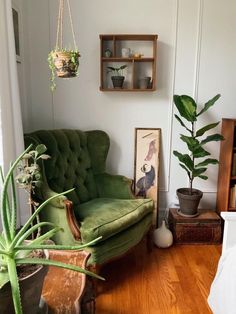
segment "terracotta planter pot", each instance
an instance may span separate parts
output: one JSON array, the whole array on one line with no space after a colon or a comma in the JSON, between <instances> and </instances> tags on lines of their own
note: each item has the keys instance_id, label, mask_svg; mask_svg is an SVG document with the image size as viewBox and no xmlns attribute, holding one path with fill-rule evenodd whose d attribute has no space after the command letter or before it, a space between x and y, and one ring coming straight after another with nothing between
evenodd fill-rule
<instances>
[{"instance_id":1,"label":"terracotta planter pot","mask_svg":"<svg viewBox=\"0 0 236 314\"><path fill-rule=\"evenodd\" d=\"M63 52L57 51L53 53L52 52L53 61L55 65L56 69L55 70L58 77L63 78L68 78L77 76L77 73L79 65L79 52L77 56L78 58L78 62L74 63L71 60L71 56L70 52Z\"/></svg>"},{"instance_id":2,"label":"terracotta planter pot","mask_svg":"<svg viewBox=\"0 0 236 314\"><path fill-rule=\"evenodd\" d=\"M48 270L48 266L40 266L39 268L29 275L19 280L20 289L21 293L21 301L24 314L39 313L39 306L42 290L44 279L46 275ZM0 289L0 314L15 314L10 283L8 282L4 287Z\"/></svg>"},{"instance_id":3,"label":"terracotta planter pot","mask_svg":"<svg viewBox=\"0 0 236 314\"><path fill-rule=\"evenodd\" d=\"M197 189L192 189L193 194L191 196L190 191L190 189L188 188L179 188L181 189L177 189L177 195L179 199L180 210L177 212L181 215L187 217L194 217L198 215L198 206L201 199L203 195L202 191L201 191Z\"/></svg>"}]
</instances>

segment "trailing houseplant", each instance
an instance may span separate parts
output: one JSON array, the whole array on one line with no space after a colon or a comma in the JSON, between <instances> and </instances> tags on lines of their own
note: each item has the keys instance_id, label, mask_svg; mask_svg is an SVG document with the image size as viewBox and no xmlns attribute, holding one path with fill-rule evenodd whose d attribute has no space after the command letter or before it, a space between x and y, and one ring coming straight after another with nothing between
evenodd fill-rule
<instances>
[{"instance_id":1,"label":"trailing houseplant","mask_svg":"<svg viewBox=\"0 0 236 314\"><path fill-rule=\"evenodd\" d=\"M74 45L74 49L69 49L65 48L63 41L63 32L64 6L64 0L59 0L59 8L57 26L57 32L55 49L48 53L48 60L49 66L51 73L51 90L54 91L56 87L55 78L55 74L61 78L72 78L78 76L79 60L80 54L77 47L75 38L75 34L73 26L70 4L69 0L67 0L68 11L70 22L71 29Z\"/></svg>"},{"instance_id":2,"label":"trailing houseplant","mask_svg":"<svg viewBox=\"0 0 236 314\"><path fill-rule=\"evenodd\" d=\"M127 65L121 65L120 67L116 67L108 66L107 69L108 69L107 73L113 72L111 73L115 74L111 76L111 79L113 83L113 87L116 88L122 88L123 86L124 81L125 77L123 75L123 71L126 67L127 69Z\"/></svg>"},{"instance_id":3,"label":"trailing houseplant","mask_svg":"<svg viewBox=\"0 0 236 314\"><path fill-rule=\"evenodd\" d=\"M80 54L78 50L61 49L57 48L56 49L51 51L48 55L48 62L51 73L51 79L50 77L51 85L51 90L54 91L56 87L55 78L56 73L57 77L64 78L70 78L75 77L79 75L79 60Z\"/></svg>"},{"instance_id":4,"label":"trailing houseplant","mask_svg":"<svg viewBox=\"0 0 236 314\"><path fill-rule=\"evenodd\" d=\"M208 180L206 173L208 165L213 164L218 164L218 159L209 158L210 154L205 148L205 145L210 142L223 140L223 136L218 133L205 136L206 132L216 127L220 123L218 122L212 123L198 129L196 127L196 123L199 117L213 106L220 96L219 94L210 99L207 103L205 103L202 109L198 111L197 105L195 101L192 97L185 95L180 96L178 95L174 95L174 103L180 115L175 114L175 118L188 133L188 135L181 134L180 138L187 146L189 153L182 154L176 150L173 151L174 155L178 158L180 166L186 171L189 181L189 188L181 188L177 190L180 206L180 214L193 217L197 215L197 209L201 198L203 194L200 190L193 188L193 182L196 177L200 178L204 180ZM202 160L198 161L199 157ZM183 117L185 121L182 120Z\"/></svg>"},{"instance_id":5,"label":"trailing houseplant","mask_svg":"<svg viewBox=\"0 0 236 314\"><path fill-rule=\"evenodd\" d=\"M65 195L73 190L70 190L51 197L37 207L25 224L17 231L16 225L17 215L17 207L16 192L14 178L14 171L22 160L32 154L31 146L21 154L11 166L5 177L1 175L2 179L1 200L0 210L2 226L3 229L0 235L0 285L1 301L0 306L4 306L3 296L7 293L5 288L10 283L14 308L16 314L23 314L24 308L22 309L21 301L22 285L20 287L19 272L19 266L24 265L56 266L84 273L100 279L102 279L102 277L76 266L67 264L47 259L41 251L46 249L65 250L80 250L96 242L97 240L91 242L85 245L75 246L66 246L62 245L48 244L47 240L51 238L57 232L61 231L60 227L48 222L38 222L32 226L31 224L40 212L45 206L47 204L55 198L61 195ZM31 241L26 241L35 231L44 226L51 227L51 230ZM10 306L5 313L1 309L1 314L11 313ZM35 309L30 312L36 313L38 309ZM24 181L23 177L18 177L19 182L19 178ZM34 275L38 272L34 270ZM31 289L35 289L34 285ZM39 256L38 252L42 254ZM29 299L28 303L32 301Z\"/></svg>"}]
</instances>

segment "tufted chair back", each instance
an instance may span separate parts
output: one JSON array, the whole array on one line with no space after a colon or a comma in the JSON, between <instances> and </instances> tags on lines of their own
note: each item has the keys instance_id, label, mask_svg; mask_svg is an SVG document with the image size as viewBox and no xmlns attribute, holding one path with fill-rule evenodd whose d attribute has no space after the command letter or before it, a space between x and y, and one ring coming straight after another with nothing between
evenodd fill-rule
<instances>
[{"instance_id":1,"label":"tufted chair back","mask_svg":"<svg viewBox=\"0 0 236 314\"><path fill-rule=\"evenodd\" d=\"M110 144L108 135L103 131L90 131L84 132L79 130L63 129L59 130L41 130L25 135L25 144L27 148L32 142L34 145L43 144L47 146L47 154L51 156L51 158L45 161L43 167L43 171L49 186L53 191L60 193L72 188L76 189L67 196L72 201L75 206L88 201L98 196L94 175L105 172L105 164Z\"/></svg>"}]
</instances>

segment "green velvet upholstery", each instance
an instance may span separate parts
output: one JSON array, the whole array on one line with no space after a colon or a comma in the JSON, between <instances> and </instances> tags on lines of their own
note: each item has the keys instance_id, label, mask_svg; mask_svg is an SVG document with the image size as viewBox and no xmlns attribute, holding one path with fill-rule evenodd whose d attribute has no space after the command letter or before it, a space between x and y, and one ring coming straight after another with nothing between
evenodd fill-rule
<instances>
[{"instance_id":1,"label":"green velvet upholstery","mask_svg":"<svg viewBox=\"0 0 236 314\"><path fill-rule=\"evenodd\" d=\"M102 264L110 259L123 254L140 241L150 228L152 223L153 203L151 199L135 199L131 191L131 181L122 175L113 175L106 173L106 160L110 144L109 136L104 132L99 130L83 132L79 130L62 129L58 130L41 130L25 135L25 147L32 143L36 145L42 143L48 147L47 153L52 157L42 164L44 183L36 196L41 201L57 193L73 188L75 190L66 196L58 197L48 204L41 214L41 220L54 222L65 230L57 234L54 239L57 243L66 244L74 244L79 241L74 239L68 222L64 200L68 199L73 202L73 208L81 236L80 243L86 243L102 235L101 240L89 249L92 253L88 264Z\"/></svg>"}]
</instances>

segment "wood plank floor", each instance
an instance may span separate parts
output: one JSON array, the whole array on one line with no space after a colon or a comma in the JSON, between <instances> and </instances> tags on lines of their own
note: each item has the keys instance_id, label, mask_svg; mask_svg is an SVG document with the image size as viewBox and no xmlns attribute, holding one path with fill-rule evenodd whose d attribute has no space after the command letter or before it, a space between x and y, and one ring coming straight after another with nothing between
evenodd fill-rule
<instances>
[{"instance_id":1,"label":"wood plank floor","mask_svg":"<svg viewBox=\"0 0 236 314\"><path fill-rule=\"evenodd\" d=\"M207 299L209 292L210 286L216 272L218 262L221 252L221 245L188 245L184 246L176 245L168 249L159 249L155 247L151 253L146 251L145 243L141 243L133 252L126 256L107 265L102 269L101 274L106 278L106 282L99 283L99 290L102 290L96 300L96 314L183 314L187 313L198 314L203 314L212 313L207 304Z\"/></svg>"}]
</instances>

